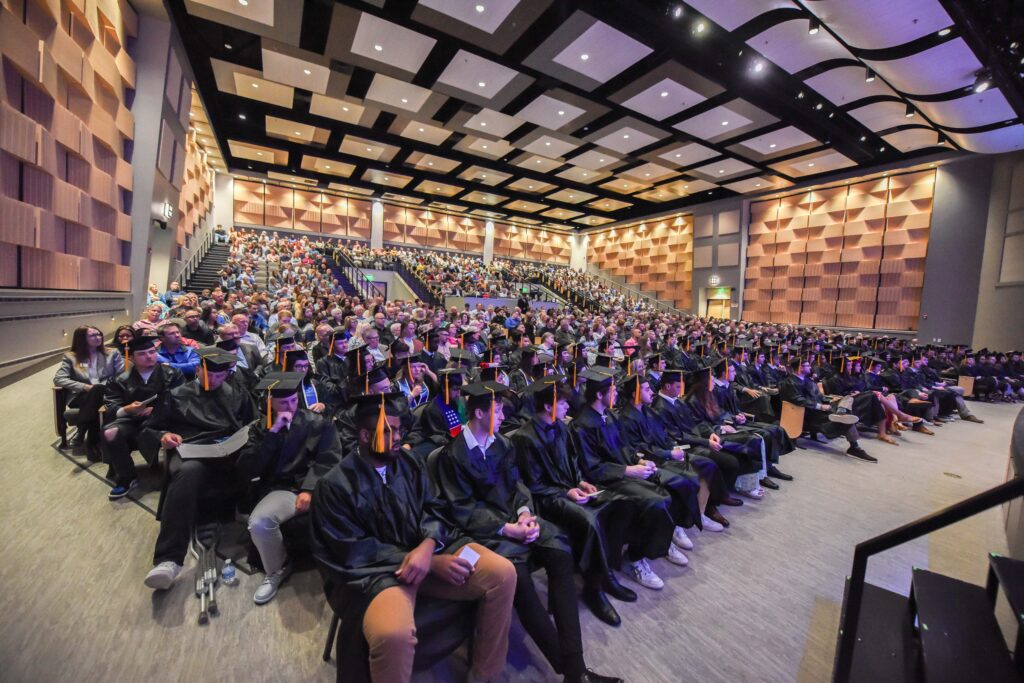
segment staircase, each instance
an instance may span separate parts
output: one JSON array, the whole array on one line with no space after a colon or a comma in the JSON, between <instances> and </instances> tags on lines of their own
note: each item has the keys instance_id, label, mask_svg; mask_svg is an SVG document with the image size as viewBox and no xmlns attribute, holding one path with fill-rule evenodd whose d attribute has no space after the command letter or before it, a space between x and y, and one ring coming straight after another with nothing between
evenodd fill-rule
<instances>
[{"instance_id":1,"label":"staircase","mask_svg":"<svg viewBox=\"0 0 1024 683\"><path fill-rule=\"evenodd\" d=\"M1024 673L1024 562L991 553L987 584L983 587L921 568L913 568L909 597L864 582L867 558L1024 495L1024 479L1017 478L910 524L857 545L853 568L846 585L833 678L834 683L929 682L948 683L1021 681ZM1017 620L1015 654L1011 654L995 613L996 597L1001 588Z\"/></svg>"},{"instance_id":2,"label":"staircase","mask_svg":"<svg viewBox=\"0 0 1024 683\"><path fill-rule=\"evenodd\" d=\"M346 296L359 296L359 292L347 275L345 270L336 258L342 258L340 252L327 253L327 264L334 278L338 279L343 291Z\"/></svg>"},{"instance_id":3,"label":"staircase","mask_svg":"<svg viewBox=\"0 0 1024 683\"><path fill-rule=\"evenodd\" d=\"M220 285L220 279L219 272L224 268L228 260L230 252L230 246L222 244L212 244L196 269L191 275L183 290L191 292L200 292L204 289L212 289Z\"/></svg>"}]
</instances>

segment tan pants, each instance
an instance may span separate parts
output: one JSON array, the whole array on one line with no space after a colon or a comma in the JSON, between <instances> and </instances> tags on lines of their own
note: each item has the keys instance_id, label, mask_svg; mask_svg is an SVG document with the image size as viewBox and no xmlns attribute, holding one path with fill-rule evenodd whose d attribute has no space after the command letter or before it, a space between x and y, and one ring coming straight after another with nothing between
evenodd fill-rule
<instances>
[{"instance_id":1,"label":"tan pants","mask_svg":"<svg viewBox=\"0 0 1024 683\"><path fill-rule=\"evenodd\" d=\"M418 586L395 586L383 590L371 601L364 615L363 632L369 646L369 666L373 683L405 683L410 680L417 641L414 614L417 592L448 600L479 601L475 624L471 666L473 675L478 680L490 680L503 669L506 658L513 600L516 584L516 572L511 562L473 542L470 547L481 555L474 572L465 584L458 586L450 584L430 575Z\"/></svg>"}]
</instances>

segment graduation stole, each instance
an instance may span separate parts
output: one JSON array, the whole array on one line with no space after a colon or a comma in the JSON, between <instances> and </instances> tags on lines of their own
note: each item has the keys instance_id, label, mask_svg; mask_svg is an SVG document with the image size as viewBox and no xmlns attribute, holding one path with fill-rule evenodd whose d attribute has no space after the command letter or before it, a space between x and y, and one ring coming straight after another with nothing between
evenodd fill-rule
<instances>
[{"instance_id":1,"label":"graduation stole","mask_svg":"<svg viewBox=\"0 0 1024 683\"><path fill-rule=\"evenodd\" d=\"M444 401L440 396L436 401L445 419L451 439L456 437L462 432L462 424L458 412Z\"/></svg>"}]
</instances>

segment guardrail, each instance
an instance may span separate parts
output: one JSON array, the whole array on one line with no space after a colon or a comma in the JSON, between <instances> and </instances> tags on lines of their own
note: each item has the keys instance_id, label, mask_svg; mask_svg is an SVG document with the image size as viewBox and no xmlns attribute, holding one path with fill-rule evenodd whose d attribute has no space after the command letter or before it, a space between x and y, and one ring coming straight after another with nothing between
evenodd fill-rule
<instances>
[{"instance_id":1,"label":"guardrail","mask_svg":"<svg viewBox=\"0 0 1024 683\"><path fill-rule=\"evenodd\" d=\"M200 245L185 264L174 279L180 286L183 289L191 276L198 267L214 242L214 230L208 230Z\"/></svg>"},{"instance_id":2,"label":"guardrail","mask_svg":"<svg viewBox=\"0 0 1024 683\"><path fill-rule=\"evenodd\" d=\"M332 257L352 285L365 300L374 297L378 297L386 298L386 292L378 285L366 276L363 270L358 266L340 249L334 249Z\"/></svg>"}]
</instances>

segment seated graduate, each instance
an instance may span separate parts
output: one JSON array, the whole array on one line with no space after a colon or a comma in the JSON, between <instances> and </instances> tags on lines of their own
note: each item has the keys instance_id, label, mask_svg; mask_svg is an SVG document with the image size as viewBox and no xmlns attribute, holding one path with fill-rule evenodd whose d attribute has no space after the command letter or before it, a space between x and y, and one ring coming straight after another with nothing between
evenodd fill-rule
<instances>
[{"instance_id":1,"label":"seated graduate","mask_svg":"<svg viewBox=\"0 0 1024 683\"><path fill-rule=\"evenodd\" d=\"M635 374L626 378L619 386L622 398L617 403L616 411L623 439L629 448L643 454L657 464L663 483L667 476L680 476L699 483L698 506L701 516L702 530L717 532L723 531L730 523L716 509L726 492L724 481L717 467L712 460L695 452L689 446L673 443L658 418L652 415L650 407L655 397L648 376ZM683 544L684 549L692 549L692 542Z\"/></svg>"},{"instance_id":2,"label":"seated graduate","mask_svg":"<svg viewBox=\"0 0 1024 683\"><path fill-rule=\"evenodd\" d=\"M883 374L883 378L897 395L901 407L905 412L920 417L934 425L941 425L946 422L938 416L939 407L938 399L934 396L922 385L922 381L918 374L910 371L910 357L900 354L890 355L891 362Z\"/></svg>"},{"instance_id":3,"label":"seated graduate","mask_svg":"<svg viewBox=\"0 0 1024 683\"><path fill-rule=\"evenodd\" d=\"M359 347L349 352L350 370L350 390L356 395L379 395L391 392L392 386L384 364L372 365L367 370L366 365L375 363L373 356L363 347ZM355 406L350 400L349 405L340 409L335 415L335 419L343 452L347 455L353 452L358 446L358 428L355 421ZM406 407L402 414L403 432L409 430L412 424L412 416L405 399L402 395L398 403L405 403Z\"/></svg>"},{"instance_id":4,"label":"seated graduate","mask_svg":"<svg viewBox=\"0 0 1024 683\"><path fill-rule=\"evenodd\" d=\"M427 403L433 398L438 384L438 377L430 367L429 360L421 353L407 356L399 368L392 383L395 389L405 395L411 411ZM432 392L431 387L436 388Z\"/></svg>"},{"instance_id":5,"label":"seated graduate","mask_svg":"<svg viewBox=\"0 0 1024 683\"><path fill-rule=\"evenodd\" d=\"M181 570L197 514L199 499L203 490L215 484L231 489L236 489L235 457L183 459L176 449L183 444L213 444L233 435L255 419L256 411L251 394L228 381L228 375L238 360L236 356L216 347L199 348L201 362L198 381L186 383L171 390L168 399L157 407L144 426L144 438L155 438L166 451L170 481L164 495L159 533L154 550L154 566L143 581L147 587L159 590L168 590Z\"/></svg>"},{"instance_id":6,"label":"seated graduate","mask_svg":"<svg viewBox=\"0 0 1024 683\"><path fill-rule=\"evenodd\" d=\"M846 453L854 457L871 462L877 462L876 458L867 454L859 444L859 433L856 427L857 417L850 413L842 414L836 411L837 407L827 401L820 391L816 383L810 379L811 366L808 360L795 357L790 362L791 372L779 389L783 400L805 407L804 428L814 436L819 433L830 439L842 435L851 444Z\"/></svg>"},{"instance_id":7,"label":"seated graduate","mask_svg":"<svg viewBox=\"0 0 1024 683\"><path fill-rule=\"evenodd\" d=\"M879 358L869 356L867 367L863 368L863 359L855 359L850 361L853 365L853 372L860 375L867 391L871 391L879 400L887 414L887 432L896 433L906 430L908 424L914 431L930 435L935 433L925 426L923 418L904 411L897 393L892 393L890 382L883 374L887 366L886 362Z\"/></svg>"},{"instance_id":8,"label":"seated graduate","mask_svg":"<svg viewBox=\"0 0 1024 683\"><path fill-rule=\"evenodd\" d=\"M749 350L753 345L749 342L738 342L732 349L730 355L730 364L734 367L735 377L732 382L738 404L742 411L751 413L758 422L765 423L772 423L777 422L777 417L772 405L770 392L761 373L754 373L752 366L749 362Z\"/></svg>"},{"instance_id":9,"label":"seated graduate","mask_svg":"<svg viewBox=\"0 0 1024 683\"><path fill-rule=\"evenodd\" d=\"M242 341L242 331L233 323L228 323L217 328L219 340L216 345L222 349L237 356L236 370L247 370L251 376L257 380L262 375L263 361L262 356L255 346Z\"/></svg>"},{"instance_id":10,"label":"seated graduate","mask_svg":"<svg viewBox=\"0 0 1024 683\"><path fill-rule=\"evenodd\" d=\"M636 523L631 530L627 554L633 579L645 587L657 590L665 584L650 566L649 560L665 556L672 562L681 566L688 564L688 560L676 546L675 540L677 523L673 516L673 502L670 494L652 479L658 473L654 463L627 449L620 436L618 426L611 411L614 406L616 392L613 373L592 368L583 372L586 383L584 394L586 405L570 424L574 447L578 450L584 476L589 481L625 497L637 507Z\"/></svg>"},{"instance_id":11,"label":"seated graduate","mask_svg":"<svg viewBox=\"0 0 1024 683\"><path fill-rule=\"evenodd\" d=\"M346 359L348 352L349 336L344 327L338 326L333 329L329 341L332 352L316 361L314 378L323 389L321 399L327 407L327 411L332 415L336 414L348 401L348 364Z\"/></svg>"},{"instance_id":12,"label":"seated graduate","mask_svg":"<svg viewBox=\"0 0 1024 683\"><path fill-rule=\"evenodd\" d=\"M296 350L303 348L296 340L296 336L294 331L290 329L283 329L277 333L268 336L268 353L272 354L272 364L268 371L282 372L284 369L286 353Z\"/></svg>"},{"instance_id":13,"label":"seated graduate","mask_svg":"<svg viewBox=\"0 0 1024 683\"><path fill-rule=\"evenodd\" d=\"M140 438L145 420L154 412L156 402L167 401L170 390L184 383L183 373L172 367L158 362L157 344L160 338L153 336L140 336L127 343L132 366L108 384L104 396L106 417L101 444L105 460L113 470L114 485L108 496L112 501L121 498L139 484L131 452L141 447L143 456L150 465L156 464L160 445L153 440L145 444Z\"/></svg>"},{"instance_id":14,"label":"seated graduate","mask_svg":"<svg viewBox=\"0 0 1024 683\"><path fill-rule=\"evenodd\" d=\"M532 410L531 417L509 436L516 453L520 475L531 492L541 516L558 525L567 533L576 562L584 578L583 601L599 619L613 626L620 625L621 619L607 599L605 592L620 601L633 602L637 600L636 593L620 584L612 569L621 565L621 552L636 509L627 499L608 490L601 492L583 477L576 452L570 442L569 429L564 422L570 406L571 389L555 377L546 377L531 384L525 392Z\"/></svg>"},{"instance_id":15,"label":"seated graduate","mask_svg":"<svg viewBox=\"0 0 1024 683\"><path fill-rule=\"evenodd\" d=\"M268 373L257 386L257 391L267 392L267 414L250 428L248 441L239 453L237 466L240 482L251 490L251 500L256 503L249 516L248 529L260 556L266 576L254 594L254 603L261 605L273 599L281 585L291 573L292 567L287 557L280 526L297 515L307 513L315 483L341 460L342 454L335 427L331 421L312 411L300 409L300 393L305 374L297 372Z\"/></svg>"},{"instance_id":16,"label":"seated graduate","mask_svg":"<svg viewBox=\"0 0 1024 683\"><path fill-rule=\"evenodd\" d=\"M439 380L438 394L420 410L414 421L412 428L405 440L403 447L416 455L421 459L435 449L445 446L462 432L465 412L459 397L466 371L460 368L448 368L438 372Z\"/></svg>"},{"instance_id":17,"label":"seated graduate","mask_svg":"<svg viewBox=\"0 0 1024 683\"><path fill-rule=\"evenodd\" d=\"M511 442L498 431L504 416L501 394L508 390L503 385L490 381L462 386L466 398L468 421L458 436L437 457L435 474L442 498L447 504L446 513L456 526L482 545L512 561L517 571L516 593L513 605L526 631L541 650L552 667L568 683L621 680L588 672L585 666L574 577L574 562L563 530L538 516L529 491L520 478ZM537 595L531 572L538 566L544 568L548 579L548 606L555 620L554 625Z\"/></svg>"},{"instance_id":18,"label":"seated graduate","mask_svg":"<svg viewBox=\"0 0 1024 683\"><path fill-rule=\"evenodd\" d=\"M833 362L839 370L823 382L824 389L830 395L851 398L850 410L858 419L860 424L875 426L878 439L893 446L899 443L889 435L895 432L894 422L878 394L868 388L867 382L860 370L860 357L843 354Z\"/></svg>"},{"instance_id":19,"label":"seated graduate","mask_svg":"<svg viewBox=\"0 0 1024 683\"><path fill-rule=\"evenodd\" d=\"M521 393L534 379L533 367L537 361L537 356L540 351L539 347L531 346L527 346L520 351L517 369L510 374L510 388L517 393Z\"/></svg>"},{"instance_id":20,"label":"seated graduate","mask_svg":"<svg viewBox=\"0 0 1024 683\"><path fill-rule=\"evenodd\" d=\"M517 572L509 561L457 532L447 524L424 468L414 459L401 456L401 413L406 402L397 403L398 393L357 396L355 418L358 431L358 448L317 483L310 508L313 553L324 575L345 598L345 620L358 620L369 646L369 668L373 681L404 682L411 678L417 639L414 612L418 592L450 600L479 601L471 657L471 679L484 682L495 677L504 669ZM479 558L474 562L461 555L466 546Z\"/></svg>"},{"instance_id":21,"label":"seated graduate","mask_svg":"<svg viewBox=\"0 0 1024 683\"><path fill-rule=\"evenodd\" d=\"M980 399L988 399L998 394L995 378L987 374L987 370L977 362L977 356L969 350L965 354L958 368L958 376L969 376L974 378L974 396Z\"/></svg>"},{"instance_id":22,"label":"seated graduate","mask_svg":"<svg viewBox=\"0 0 1024 683\"><path fill-rule=\"evenodd\" d=\"M715 494L715 505L742 506L742 500L732 495L741 472L741 448L736 444L726 444L719 435L698 420L691 407L683 398L683 369L674 368L663 370L660 388L647 411L667 433L673 444L689 446L702 456L712 460L721 475L725 488L720 500ZM743 468L747 467L746 458L743 458Z\"/></svg>"},{"instance_id":23,"label":"seated graduate","mask_svg":"<svg viewBox=\"0 0 1024 683\"><path fill-rule=\"evenodd\" d=\"M712 392L721 411L718 418L719 423L727 424L738 433L752 433L760 436L764 443L767 466L766 476L759 482L768 488L779 489L778 484L768 477L773 477L786 481L792 481L793 477L779 470L777 465L781 456L792 452L795 448L790 438L779 424L761 422L751 418L741 410L733 381L736 370L736 366L723 360L718 362L712 369Z\"/></svg>"},{"instance_id":24,"label":"seated graduate","mask_svg":"<svg viewBox=\"0 0 1024 683\"><path fill-rule=\"evenodd\" d=\"M967 406L962 396L963 391L960 387L947 385L938 374L928 369L928 357L922 351L914 354L908 371L918 376L917 384L933 396L939 407L938 414L943 417L952 415L955 411L963 421L981 423L984 422L974 416ZM1008 377L1006 381L1012 381Z\"/></svg>"},{"instance_id":25,"label":"seated graduate","mask_svg":"<svg viewBox=\"0 0 1024 683\"><path fill-rule=\"evenodd\" d=\"M306 350L298 348L285 353L284 366L285 372L297 373L302 377L297 390L300 407L315 413L324 415L328 420L333 415L327 410L327 406L320 398L324 388L317 382Z\"/></svg>"}]
</instances>

